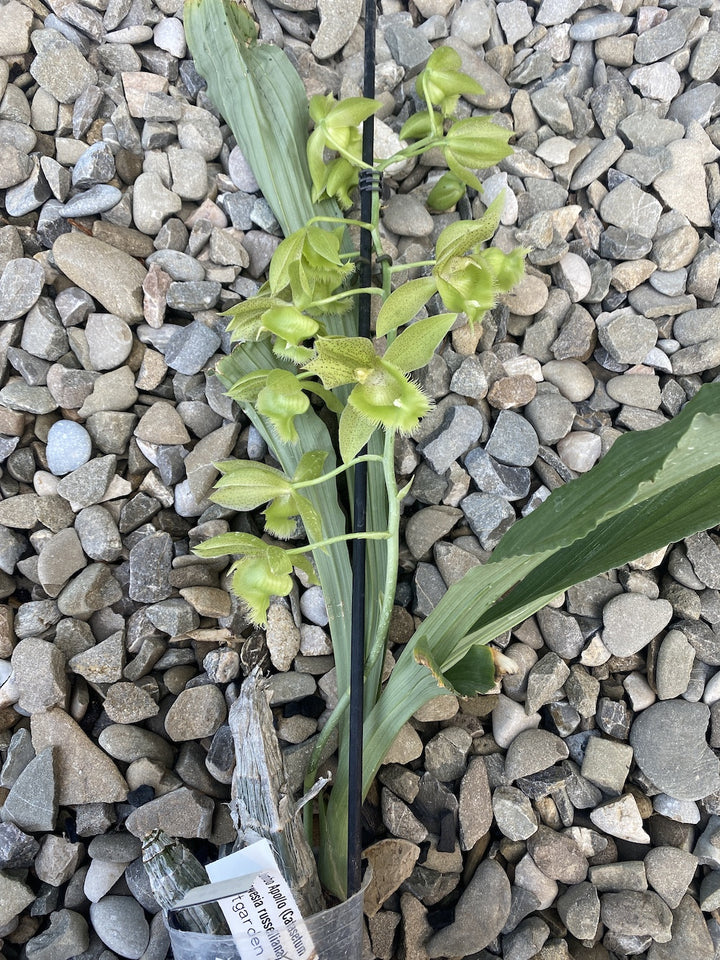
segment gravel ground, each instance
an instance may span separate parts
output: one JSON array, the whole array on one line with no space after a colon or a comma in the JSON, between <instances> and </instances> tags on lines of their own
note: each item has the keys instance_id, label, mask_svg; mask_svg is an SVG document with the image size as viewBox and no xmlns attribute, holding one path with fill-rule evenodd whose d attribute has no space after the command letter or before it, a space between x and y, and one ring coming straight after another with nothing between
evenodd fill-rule
<instances>
[{"instance_id":1,"label":"gravel ground","mask_svg":"<svg viewBox=\"0 0 720 960\"><path fill-rule=\"evenodd\" d=\"M273 604L266 638L252 629L225 581L226 561L198 561L189 548L210 535L253 521L212 506L213 462L232 455L262 460L268 451L211 375L214 360L229 348L222 310L257 290L280 233L241 154L208 99L185 46L181 0L0 1L0 599L0 957L164 960L169 944L138 858L142 833L158 823L208 858L234 835L226 808L233 758L226 717L244 670L265 660L290 778L298 787L309 745L337 695L320 589L299 587L291 607ZM397 473L417 478L404 509L400 584L392 632L394 653L461 573L484 559L514 520L597 461L621 433L662 424L720 370L720 122L720 3L525 0L386 0L378 26L379 139L389 143L414 106L414 78L436 44L451 44L486 93L460 102L461 115L490 113L514 131L515 154L484 174L484 201L509 187L497 243L531 247L526 278L479 330L455 329L422 378L436 405L415 438L397 443ZM711 960L720 956L720 572L718 538L704 533L572 590L498 642L520 668L490 695L459 703L447 696L430 703L405 727L366 805L369 854L381 883L368 908L368 954L381 960L438 958ZM254 0L264 39L283 45L311 93L360 94L362 34L357 0ZM399 173L384 211L386 247L396 262L424 259L436 234L459 213L430 216L421 202L441 170L423 162ZM478 215L484 205L475 197L461 214Z\"/></svg>"}]
</instances>

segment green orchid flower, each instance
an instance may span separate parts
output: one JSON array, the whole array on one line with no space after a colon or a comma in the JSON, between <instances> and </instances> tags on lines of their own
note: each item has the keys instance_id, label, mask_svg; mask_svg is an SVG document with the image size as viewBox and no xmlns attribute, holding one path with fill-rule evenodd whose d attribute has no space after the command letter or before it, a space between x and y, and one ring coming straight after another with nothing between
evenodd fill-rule
<instances>
[{"instance_id":1,"label":"green orchid flower","mask_svg":"<svg viewBox=\"0 0 720 960\"><path fill-rule=\"evenodd\" d=\"M263 323L262 318L266 312L274 307L282 306L284 302L280 298L269 296L269 287L266 283L263 286L257 295L231 307L222 315L230 317L227 327L233 342L241 342L256 341L269 338L270 333Z\"/></svg>"},{"instance_id":2,"label":"green orchid flower","mask_svg":"<svg viewBox=\"0 0 720 960\"><path fill-rule=\"evenodd\" d=\"M460 71L461 57L452 47L444 46L436 49L429 58L425 68L416 79L416 92L428 105L430 109L438 106L444 118L450 116L454 113L460 95L466 94L481 95L485 92L482 87L468 75Z\"/></svg>"},{"instance_id":3,"label":"green orchid flower","mask_svg":"<svg viewBox=\"0 0 720 960\"><path fill-rule=\"evenodd\" d=\"M231 532L207 540L195 547L194 552L201 557L215 557L239 554L240 559L234 562L230 568L233 591L247 606L251 621L257 625L265 627L271 596L287 596L293 589L292 571L294 567L301 569L311 583L318 583L314 569L308 558L302 554L269 544L250 534Z\"/></svg>"},{"instance_id":4,"label":"green orchid flower","mask_svg":"<svg viewBox=\"0 0 720 960\"><path fill-rule=\"evenodd\" d=\"M355 457L378 426L388 431L411 435L431 406L431 401L407 374L425 365L456 318L456 313L423 318L405 329L390 345L381 357L372 342L365 338L321 337L315 341L316 355L304 368L319 377L326 389L355 383L340 417L339 430L340 451L343 461L347 463Z\"/></svg>"},{"instance_id":5,"label":"green orchid flower","mask_svg":"<svg viewBox=\"0 0 720 960\"><path fill-rule=\"evenodd\" d=\"M264 328L274 334L273 351L276 355L298 364L307 361L314 352L308 347L301 346L301 342L315 337L321 329L321 324L313 318L303 313L291 304L286 304L272 308L264 313L261 319Z\"/></svg>"},{"instance_id":6,"label":"green orchid flower","mask_svg":"<svg viewBox=\"0 0 720 960\"><path fill-rule=\"evenodd\" d=\"M528 251L522 248L506 254L496 248L489 248L467 257L454 257L435 268L434 275L441 298L448 309L466 313L470 324L481 323L486 312L494 307L500 294L510 291L521 278L524 271L524 257Z\"/></svg>"},{"instance_id":7,"label":"green orchid flower","mask_svg":"<svg viewBox=\"0 0 720 960\"><path fill-rule=\"evenodd\" d=\"M508 255L496 247L479 249L480 245L490 239L497 228L504 203L504 190L493 201L479 220L454 222L444 229L438 238L436 249L437 259L432 274L443 302L448 309L465 313L471 325L481 322L486 312L494 307L500 294L510 291L521 278L524 271L524 259L529 250L519 247Z\"/></svg>"},{"instance_id":8,"label":"green orchid flower","mask_svg":"<svg viewBox=\"0 0 720 960\"><path fill-rule=\"evenodd\" d=\"M448 170L440 178L429 193L427 200L428 208L433 211L443 212L453 208L466 192L466 185L463 180Z\"/></svg>"},{"instance_id":9,"label":"green orchid flower","mask_svg":"<svg viewBox=\"0 0 720 960\"><path fill-rule=\"evenodd\" d=\"M332 94L326 96L316 95L310 99L310 116L316 125L307 142L307 155L313 186L313 201L317 203L323 196L335 197L343 210L350 206L350 192L358 181L358 170L366 166L361 160L362 140L359 125L379 109L381 101L355 97L336 102ZM325 149L337 154L336 160L326 164Z\"/></svg>"},{"instance_id":10,"label":"green orchid flower","mask_svg":"<svg viewBox=\"0 0 720 960\"><path fill-rule=\"evenodd\" d=\"M278 369L269 372L264 385L257 394L256 405L258 412L269 418L280 439L285 442L293 443L298 440L298 435L294 422L295 417L305 413L309 408L311 402L303 390L302 384L292 372L286 370Z\"/></svg>"},{"instance_id":11,"label":"green orchid flower","mask_svg":"<svg viewBox=\"0 0 720 960\"><path fill-rule=\"evenodd\" d=\"M327 229L317 225L310 225L296 231L280 243L271 263L269 273L269 287L274 296L288 296L299 310L311 308L316 301L321 301L330 296L338 289L353 271L352 264L342 261L340 255L344 228Z\"/></svg>"},{"instance_id":12,"label":"green orchid flower","mask_svg":"<svg viewBox=\"0 0 720 960\"><path fill-rule=\"evenodd\" d=\"M473 170L484 169L495 164L513 152L507 141L512 132L494 123L490 117L473 117L454 122L440 145L443 152L450 171L464 183L482 192L482 185Z\"/></svg>"}]
</instances>

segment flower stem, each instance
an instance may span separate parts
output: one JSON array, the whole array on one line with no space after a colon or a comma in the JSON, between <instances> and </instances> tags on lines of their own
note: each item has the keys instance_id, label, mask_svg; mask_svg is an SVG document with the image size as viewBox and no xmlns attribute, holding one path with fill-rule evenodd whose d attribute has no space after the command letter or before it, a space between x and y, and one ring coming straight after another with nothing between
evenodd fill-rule
<instances>
[{"instance_id":1,"label":"flower stem","mask_svg":"<svg viewBox=\"0 0 720 960\"><path fill-rule=\"evenodd\" d=\"M434 147L442 145L444 137L440 136L431 135L420 140L407 147L400 150L395 153L388 158L377 161L376 166L378 170L383 171L394 164L404 159L408 159L422 154Z\"/></svg>"},{"instance_id":2,"label":"flower stem","mask_svg":"<svg viewBox=\"0 0 720 960\"><path fill-rule=\"evenodd\" d=\"M417 261L408 263L388 265L388 270L391 274L426 266L435 266L437 261L433 259L431 260Z\"/></svg>"},{"instance_id":3,"label":"flower stem","mask_svg":"<svg viewBox=\"0 0 720 960\"><path fill-rule=\"evenodd\" d=\"M301 547L287 548L285 552L289 555L296 555L305 553L341 542L348 542L355 539L378 540L388 540L391 536L390 532L383 531L379 532L371 532L352 534L346 534L321 540Z\"/></svg>"},{"instance_id":4,"label":"flower stem","mask_svg":"<svg viewBox=\"0 0 720 960\"><path fill-rule=\"evenodd\" d=\"M363 221L350 218L322 216L317 216L312 218L308 222L308 226L316 222L323 223L335 223L345 225L355 225L361 228L370 230L374 229L372 225Z\"/></svg>"},{"instance_id":5,"label":"flower stem","mask_svg":"<svg viewBox=\"0 0 720 960\"><path fill-rule=\"evenodd\" d=\"M378 295L382 295L383 289L376 287L368 287L366 288L358 288L350 289L323 299L315 301L308 305L307 309L315 308L336 302L343 299L347 299L359 294L364 293Z\"/></svg>"},{"instance_id":6,"label":"flower stem","mask_svg":"<svg viewBox=\"0 0 720 960\"><path fill-rule=\"evenodd\" d=\"M310 480L295 482L292 487L296 490L317 485L337 476L361 462L383 462L383 457L376 454L368 454L354 459L348 463L344 464L321 476Z\"/></svg>"}]
</instances>

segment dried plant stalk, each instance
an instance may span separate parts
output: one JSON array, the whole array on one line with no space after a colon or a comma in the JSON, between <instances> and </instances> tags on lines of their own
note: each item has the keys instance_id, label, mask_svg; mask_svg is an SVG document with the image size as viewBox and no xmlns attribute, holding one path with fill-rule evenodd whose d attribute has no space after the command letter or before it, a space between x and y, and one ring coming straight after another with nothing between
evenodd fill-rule
<instances>
[{"instance_id":1,"label":"dried plant stalk","mask_svg":"<svg viewBox=\"0 0 720 960\"><path fill-rule=\"evenodd\" d=\"M154 897L163 910L169 910L191 890L210 882L207 872L187 847L167 835L164 831L157 829L144 838L142 849L143 862ZM219 905L215 903L208 903L177 911L178 928L188 931L218 935L230 933Z\"/></svg>"},{"instance_id":2,"label":"dried plant stalk","mask_svg":"<svg viewBox=\"0 0 720 960\"><path fill-rule=\"evenodd\" d=\"M302 821L288 787L286 774L260 670L256 667L243 683L240 694L230 710L229 724L235 744L236 764L232 782L231 812L238 834L237 849L265 837L272 845L278 864L294 894L302 914L307 917L325 908L314 856L304 833Z\"/></svg>"}]
</instances>

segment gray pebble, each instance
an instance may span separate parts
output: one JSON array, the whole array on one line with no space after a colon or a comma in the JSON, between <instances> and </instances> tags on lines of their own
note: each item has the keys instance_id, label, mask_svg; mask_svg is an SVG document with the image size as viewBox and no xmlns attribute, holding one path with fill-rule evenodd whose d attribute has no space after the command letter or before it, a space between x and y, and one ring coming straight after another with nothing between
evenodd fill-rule
<instances>
[{"instance_id":1,"label":"gray pebble","mask_svg":"<svg viewBox=\"0 0 720 960\"><path fill-rule=\"evenodd\" d=\"M172 282L166 294L167 305L172 309L192 313L210 309L217 304L221 291L221 284L217 281L209 280L202 281Z\"/></svg>"},{"instance_id":2,"label":"gray pebble","mask_svg":"<svg viewBox=\"0 0 720 960\"><path fill-rule=\"evenodd\" d=\"M149 927L142 906L131 897L123 896L107 896L90 906L90 918L95 931L106 946L120 956L137 960L142 956L147 946L150 935Z\"/></svg>"},{"instance_id":3,"label":"gray pebble","mask_svg":"<svg viewBox=\"0 0 720 960\"><path fill-rule=\"evenodd\" d=\"M57 601L59 611L66 616L75 616L81 619L89 617L92 613L118 602L123 596L122 588L107 566L100 564L91 564L83 569L59 594Z\"/></svg>"},{"instance_id":4,"label":"gray pebble","mask_svg":"<svg viewBox=\"0 0 720 960\"><path fill-rule=\"evenodd\" d=\"M0 278L0 320L5 321L12 320L25 314L34 306L40 296L45 279L41 264L35 260L24 258L10 260L5 267Z\"/></svg>"},{"instance_id":5,"label":"gray pebble","mask_svg":"<svg viewBox=\"0 0 720 960\"><path fill-rule=\"evenodd\" d=\"M166 599L172 593L169 580L172 556L172 541L170 535L161 531L147 535L130 550L130 572L129 593L133 599L147 603L151 603Z\"/></svg>"},{"instance_id":6,"label":"gray pebble","mask_svg":"<svg viewBox=\"0 0 720 960\"><path fill-rule=\"evenodd\" d=\"M717 759L706 743L705 732L709 719L709 710L706 705L678 700L668 700L653 704L636 717L630 732L630 740L637 764L648 779L661 791L678 799L698 799L717 790L720 784L720 770Z\"/></svg>"},{"instance_id":7,"label":"gray pebble","mask_svg":"<svg viewBox=\"0 0 720 960\"><path fill-rule=\"evenodd\" d=\"M180 328L172 336L168 342L165 351L165 360L172 369L184 374L193 374L199 372L220 346L220 337L201 321L194 321L186 326ZM219 284L214 283L210 286L219 293Z\"/></svg>"},{"instance_id":8,"label":"gray pebble","mask_svg":"<svg viewBox=\"0 0 720 960\"><path fill-rule=\"evenodd\" d=\"M454 923L432 935L426 947L429 957L462 956L487 946L498 934L505 924L510 912L511 898L510 884L503 868L495 860L485 860L478 867L456 906Z\"/></svg>"},{"instance_id":9,"label":"gray pebble","mask_svg":"<svg viewBox=\"0 0 720 960\"><path fill-rule=\"evenodd\" d=\"M60 103L73 103L90 84L94 84L97 78L97 74L74 44L56 30L50 29L43 29L32 32L31 39L37 54L31 65L30 71L35 80Z\"/></svg>"},{"instance_id":10,"label":"gray pebble","mask_svg":"<svg viewBox=\"0 0 720 960\"><path fill-rule=\"evenodd\" d=\"M460 502L460 506L464 513L471 528L479 540L483 548L489 550L496 546L502 536L514 522L516 518L514 509L506 499L496 494L486 493L472 493Z\"/></svg>"},{"instance_id":11,"label":"gray pebble","mask_svg":"<svg viewBox=\"0 0 720 960\"><path fill-rule=\"evenodd\" d=\"M73 421L61 420L54 424L49 431L46 451L49 469L57 476L63 476L75 470L90 459L92 448L90 437L86 430L79 424Z\"/></svg>"},{"instance_id":12,"label":"gray pebble","mask_svg":"<svg viewBox=\"0 0 720 960\"><path fill-rule=\"evenodd\" d=\"M499 414L485 448L486 452L502 463L513 466L526 467L531 466L537 457L539 444L537 434L531 425L521 415L502 409Z\"/></svg>"},{"instance_id":13,"label":"gray pebble","mask_svg":"<svg viewBox=\"0 0 720 960\"><path fill-rule=\"evenodd\" d=\"M494 791L492 799L492 809L498 828L504 836L513 841L524 840L537 831L538 823L530 801L518 788L510 786L500 786Z\"/></svg>"},{"instance_id":14,"label":"gray pebble","mask_svg":"<svg viewBox=\"0 0 720 960\"><path fill-rule=\"evenodd\" d=\"M53 748L48 748L32 759L17 776L4 802L3 817L21 830L31 833L54 830L58 812L58 805L56 796L57 788L53 765Z\"/></svg>"}]
</instances>

